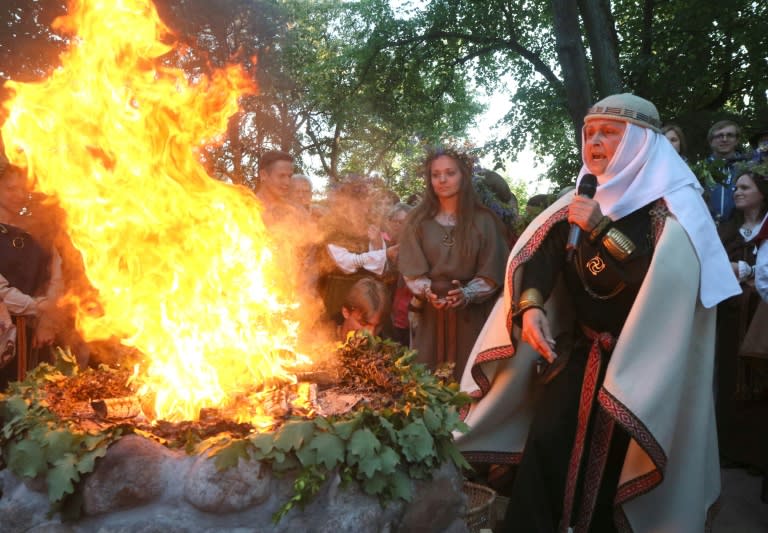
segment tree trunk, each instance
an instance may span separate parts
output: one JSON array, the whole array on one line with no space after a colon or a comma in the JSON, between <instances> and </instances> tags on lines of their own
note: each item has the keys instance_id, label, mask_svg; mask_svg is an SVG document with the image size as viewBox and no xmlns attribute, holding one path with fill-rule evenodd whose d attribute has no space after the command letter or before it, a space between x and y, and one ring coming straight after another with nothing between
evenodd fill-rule
<instances>
[{"instance_id":1,"label":"tree trunk","mask_svg":"<svg viewBox=\"0 0 768 533\"><path fill-rule=\"evenodd\" d=\"M312 128L312 120L308 117L305 124L306 133L312 142L312 146L320 161L324 173L329 176L332 181L333 177L329 163L326 159L322 144Z\"/></svg>"},{"instance_id":2,"label":"tree trunk","mask_svg":"<svg viewBox=\"0 0 768 533\"><path fill-rule=\"evenodd\" d=\"M330 157L330 174L329 179L333 182L338 182L339 178L338 171L339 160L341 152L341 128L340 121L337 121L334 132L331 144Z\"/></svg>"},{"instance_id":3,"label":"tree trunk","mask_svg":"<svg viewBox=\"0 0 768 533\"><path fill-rule=\"evenodd\" d=\"M562 70L568 111L574 127L574 139L580 150L581 147L581 129L584 117L592 99L585 52L582 44L576 4L571 0L552 0L552 5L557 54Z\"/></svg>"},{"instance_id":4,"label":"tree trunk","mask_svg":"<svg viewBox=\"0 0 768 533\"><path fill-rule=\"evenodd\" d=\"M608 0L579 0L578 4L586 32L592 59L595 80L599 97L604 97L622 92L623 88L622 78L619 66L618 55L618 41L613 18Z\"/></svg>"},{"instance_id":5,"label":"tree trunk","mask_svg":"<svg viewBox=\"0 0 768 533\"><path fill-rule=\"evenodd\" d=\"M277 105L280 118L279 129L279 149L287 153L291 152L294 146L294 140L296 137L296 132L293 126L294 122L290 112L289 107L285 101L280 101Z\"/></svg>"},{"instance_id":6,"label":"tree trunk","mask_svg":"<svg viewBox=\"0 0 768 533\"><path fill-rule=\"evenodd\" d=\"M244 184L246 180L242 170L243 148L241 122L242 113L239 111L229 118L227 129L227 138L229 139L233 168L230 178L237 184Z\"/></svg>"}]
</instances>

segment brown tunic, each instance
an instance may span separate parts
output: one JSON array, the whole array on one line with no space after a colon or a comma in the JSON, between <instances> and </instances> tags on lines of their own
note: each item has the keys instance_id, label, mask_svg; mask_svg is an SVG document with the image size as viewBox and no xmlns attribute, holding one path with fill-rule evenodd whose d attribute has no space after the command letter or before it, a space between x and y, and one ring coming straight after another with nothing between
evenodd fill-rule
<instances>
[{"instance_id":1,"label":"brown tunic","mask_svg":"<svg viewBox=\"0 0 768 533\"><path fill-rule=\"evenodd\" d=\"M768 466L768 449L765 444L768 440L768 429L764 422L768 413L768 399L765 394L768 389L768 366L760 356L765 356L765 335L762 343L747 343L751 348L745 357L739 357L748 329L754 318L760 319L760 315L756 314L761 299L754 286L754 278L741 282L743 292L718 304L715 362L715 401L719 448L723 464L742 464L760 468ZM733 219L721 224L718 230L730 262L744 261L754 266L756 246L754 241L745 241L739 230L740 223ZM766 327L757 323L753 332L765 332Z\"/></svg>"},{"instance_id":2,"label":"brown tunic","mask_svg":"<svg viewBox=\"0 0 768 533\"><path fill-rule=\"evenodd\" d=\"M443 242L446 235L452 235L454 228L441 225L433 219L424 220L416 232L405 231L400 244L399 267L402 274L408 277L428 276L433 281L459 280L464 284L477 277L485 278L500 287L503 283L506 260L509 250L493 214L485 211L477 211L471 234L469 255L463 256L458 241L449 247ZM458 381L461 376L474 343L495 301L493 296L470 304L464 308L455 310L456 327L455 332L456 360L454 375ZM437 347L438 311L430 305L425 305L421 313L418 326L414 331L412 348L418 351L417 361L434 369L438 363L436 351Z\"/></svg>"}]
</instances>

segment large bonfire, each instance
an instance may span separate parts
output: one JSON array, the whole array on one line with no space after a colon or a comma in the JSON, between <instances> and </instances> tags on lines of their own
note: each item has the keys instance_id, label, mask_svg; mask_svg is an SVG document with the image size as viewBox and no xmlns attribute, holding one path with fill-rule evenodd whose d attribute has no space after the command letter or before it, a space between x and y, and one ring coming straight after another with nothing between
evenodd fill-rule
<instances>
[{"instance_id":1,"label":"large bonfire","mask_svg":"<svg viewBox=\"0 0 768 533\"><path fill-rule=\"evenodd\" d=\"M44 478L53 509L79 514L78 488L111 444L128 434L140 434L188 452L212 456L218 469L233 468L242 460L260 461L278 472L295 472L294 495L275 512L276 520L317 493L332 472L360 483L365 493L387 499L410 499L411 480L424 479L445 462L467 466L453 444L452 431L463 428L458 411L469 399L419 365L412 366L414 353L396 343L360 336L351 338L334 352L338 359L333 390L318 391L318 381L297 383L294 372L304 361L297 344L300 309L290 266L277 261L251 192L210 178L199 161L198 149L217 140L238 105L238 97L256 89L240 67L231 67L194 80L163 63L173 39L149 0L71 0L67 16L56 20L54 29L69 36L71 44L58 67L42 83L8 83L12 96L6 103L2 135L10 161L27 169L38 191L56 198L66 214L66 232L80 254L97 302L68 294L77 311L77 328L86 341L115 340L144 356L136 369L102 368L78 372L72 358L63 354L56 368L43 364L0 396L0 466L23 478ZM108 416L114 407L128 406L126 416ZM137 397L145 416L135 414ZM295 396L286 409L287 389Z\"/></svg>"},{"instance_id":2,"label":"large bonfire","mask_svg":"<svg viewBox=\"0 0 768 533\"><path fill-rule=\"evenodd\" d=\"M209 178L199 159L198 149L217 140L226 129L228 118L237 111L239 96L257 89L241 68L235 65L191 81L182 70L162 64L174 39L149 0L71 0L67 16L56 19L53 29L68 36L71 44L61 58L61 65L39 83L8 82L12 97L4 103L8 117L1 128L8 158L15 164L26 168L38 191L56 198L66 213L66 232L82 255L87 278L96 290L99 305L77 305L76 326L87 342L114 338L148 356L136 370L142 396L153 397L156 418L173 421L196 419L202 407L227 406L236 396L295 380L286 367L295 358L297 325L291 318L295 299L283 265L275 265L269 239L250 191ZM252 402L235 418L256 425L269 426L271 417Z\"/></svg>"}]
</instances>

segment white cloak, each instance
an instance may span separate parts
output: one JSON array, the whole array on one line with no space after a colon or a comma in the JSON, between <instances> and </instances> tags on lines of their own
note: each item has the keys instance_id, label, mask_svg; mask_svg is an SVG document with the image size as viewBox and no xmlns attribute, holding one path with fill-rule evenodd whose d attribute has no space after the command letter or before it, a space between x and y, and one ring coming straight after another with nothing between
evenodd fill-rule
<instances>
[{"instance_id":1,"label":"white cloak","mask_svg":"<svg viewBox=\"0 0 768 533\"><path fill-rule=\"evenodd\" d=\"M620 530L640 532L699 533L710 527L720 492L720 476L712 388L713 379L716 308L704 308L699 297L700 266L695 250L681 225L670 215L657 243L650 267L615 347L596 401L632 437L624 462L615 502ZM464 419L470 428L468 433L455 435L459 447L470 461L519 463L535 403L535 364L538 354L527 344L519 341L521 332L511 321L511 303L517 300L525 263L553 225L553 220L562 219L572 196L571 192L539 215L518 240L509 258L503 297L497 302L475 344L461 382L461 389L476 398ZM554 336L574 322L568 314L567 296L560 282L545 305Z\"/></svg>"}]
</instances>

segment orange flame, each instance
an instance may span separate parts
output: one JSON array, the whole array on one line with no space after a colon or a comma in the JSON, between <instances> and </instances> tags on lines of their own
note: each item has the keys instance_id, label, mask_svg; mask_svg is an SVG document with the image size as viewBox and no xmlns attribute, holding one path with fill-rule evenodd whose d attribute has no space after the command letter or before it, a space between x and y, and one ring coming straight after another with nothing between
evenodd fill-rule
<instances>
[{"instance_id":1,"label":"orange flame","mask_svg":"<svg viewBox=\"0 0 768 533\"><path fill-rule=\"evenodd\" d=\"M102 310L97 316L80 308L76 324L86 341L116 337L152 358L141 371L144 392L155 396L156 417L172 421L197 419L201 407L226 405L235 394L248 395L258 388L295 380L285 369L295 341L297 325L289 320L288 289L269 249L270 243L251 192L211 179L197 159L194 148L215 141L226 129L228 118L238 110L238 97L256 88L239 66L232 66L190 83L182 70L161 65L160 57L169 52L169 32L149 0L72 0L67 16L57 19L53 28L74 36L59 68L41 83L7 83L14 95L5 104L8 117L2 128L9 160L26 168L41 192L56 196L67 214L67 233L82 254L88 279L97 290ZM237 418L257 423L261 414L252 409Z\"/></svg>"}]
</instances>

